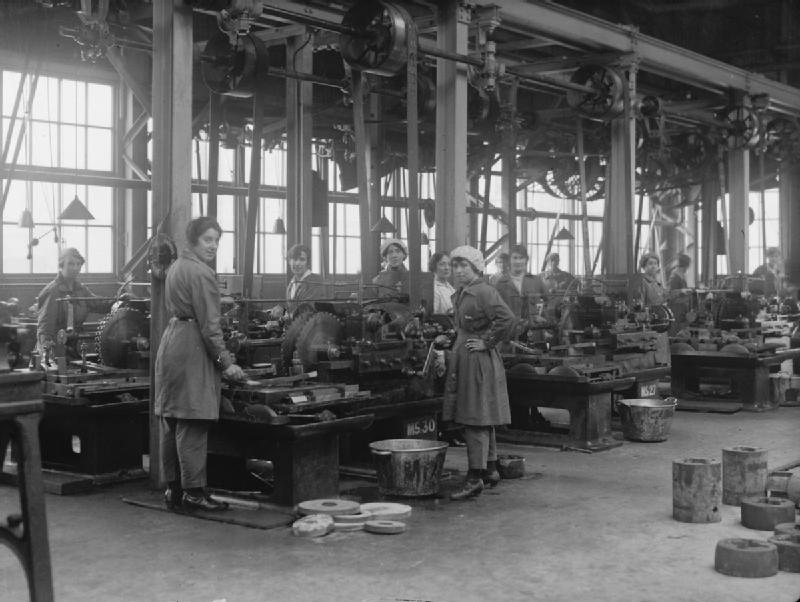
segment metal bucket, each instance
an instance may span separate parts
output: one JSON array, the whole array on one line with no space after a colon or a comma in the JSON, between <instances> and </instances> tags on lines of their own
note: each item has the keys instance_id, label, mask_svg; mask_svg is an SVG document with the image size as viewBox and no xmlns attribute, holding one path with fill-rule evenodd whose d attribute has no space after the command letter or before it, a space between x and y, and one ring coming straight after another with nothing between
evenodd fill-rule
<instances>
[{"instance_id":1,"label":"metal bucket","mask_svg":"<svg viewBox=\"0 0 800 602\"><path fill-rule=\"evenodd\" d=\"M676 400L673 396L663 400L659 399L623 399L618 401L618 408L621 418L624 437L630 440L649 442L665 441L669 433L676 406Z\"/></svg>"},{"instance_id":2,"label":"metal bucket","mask_svg":"<svg viewBox=\"0 0 800 602\"><path fill-rule=\"evenodd\" d=\"M379 492L384 495L412 497L438 494L440 477L448 446L446 442L421 439L390 439L370 443L374 464L376 469Z\"/></svg>"}]
</instances>

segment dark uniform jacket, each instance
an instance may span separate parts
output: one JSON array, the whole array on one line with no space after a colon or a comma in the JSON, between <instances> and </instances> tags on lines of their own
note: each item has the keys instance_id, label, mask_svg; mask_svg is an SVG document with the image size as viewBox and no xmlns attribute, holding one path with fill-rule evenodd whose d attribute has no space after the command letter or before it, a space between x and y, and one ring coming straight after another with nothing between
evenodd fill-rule
<instances>
[{"instance_id":1,"label":"dark uniform jacket","mask_svg":"<svg viewBox=\"0 0 800 602\"><path fill-rule=\"evenodd\" d=\"M59 273L54 280L44 287L37 297L38 317L37 337L40 344L54 340L58 331L67 328L69 308L71 304L73 315L73 326L76 328L83 324L90 312L104 313L108 311L111 304L106 301L83 300L74 302L58 302L57 299L68 297L95 297L91 290L76 280L70 283Z\"/></svg>"},{"instance_id":2,"label":"dark uniform jacket","mask_svg":"<svg viewBox=\"0 0 800 602\"><path fill-rule=\"evenodd\" d=\"M398 293L404 294L408 294L409 290L409 277L407 268L402 264L397 268L387 268L379 273L373 278L372 283L380 286L377 292L378 297L389 297L394 296Z\"/></svg>"},{"instance_id":3,"label":"dark uniform jacket","mask_svg":"<svg viewBox=\"0 0 800 602\"><path fill-rule=\"evenodd\" d=\"M525 321L537 315L537 304L542 301L546 293L545 286L540 277L530 274L524 274L522 281L521 292L517 290L509 274L505 274L496 281L495 286L503 300L515 315Z\"/></svg>"},{"instance_id":4,"label":"dark uniform jacket","mask_svg":"<svg viewBox=\"0 0 800 602\"><path fill-rule=\"evenodd\" d=\"M294 294L290 296L292 292L292 283L291 280L286 290L287 302L287 307L290 312L294 312L304 301L309 301L324 298L324 282L321 276L313 273L310 273L298 282L294 288Z\"/></svg>"}]
</instances>

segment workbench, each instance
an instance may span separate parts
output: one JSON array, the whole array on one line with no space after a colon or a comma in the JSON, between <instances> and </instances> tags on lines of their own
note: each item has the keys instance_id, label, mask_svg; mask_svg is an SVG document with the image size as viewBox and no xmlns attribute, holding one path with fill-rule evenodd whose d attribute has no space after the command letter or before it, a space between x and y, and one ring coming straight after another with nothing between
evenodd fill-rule
<instances>
[{"instance_id":1,"label":"workbench","mask_svg":"<svg viewBox=\"0 0 800 602\"><path fill-rule=\"evenodd\" d=\"M237 458L241 461L252 458L271 460L274 464L274 486L272 494L273 502L291 506L306 499L338 496L340 457L347 463L362 447L369 452L366 443L384 437L384 429L373 430L373 424L389 424L400 431L392 432L390 437L436 438L438 431L435 416L441 411L442 401L441 397L397 403L380 395L370 397L330 402L308 402L293 405L292 411L297 413L290 424L271 424L269 419L237 414L222 414L218 422L212 425L209 434L208 454ZM326 410L336 414L336 419L314 422L301 419L301 413L307 413L309 420L319 410ZM407 433L404 428L415 428L425 432Z\"/></svg>"},{"instance_id":2,"label":"workbench","mask_svg":"<svg viewBox=\"0 0 800 602\"><path fill-rule=\"evenodd\" d=\"M755 412L778 409L778 403L771 400L769 374L778 372L783 361L800 357L800 348L771 351L763 354L752 353L747 356L723 353L716 351L686 351L671 354L672 371L671 376L672 394L678 398L680 404L681 397L709 402L718 401L730 402L735 401L741 403L742 409ZM726 387L730 390L726 395L708 396L702 388L705 384Z\"/></svg>"},{"instance_id":3,"label":"workbench","mask_svg":"<svg viewBox=\"0 0 800 602\"><path fill-rule=\"evenodd\" d=\"M570 422L568 434L536 432L525 438L525 442L544 445L552 445L589 451L601 451L621 445L621 441L614 439L611 432L612 395L628 389L636 384L636 378L628 376L592 382L586 377L569 377L547 374L536 374L527 364L518 364L507 370L506 374L510 405L528 408L545 407L563 409L569 412Z\"/></svg>"}]
</instances>

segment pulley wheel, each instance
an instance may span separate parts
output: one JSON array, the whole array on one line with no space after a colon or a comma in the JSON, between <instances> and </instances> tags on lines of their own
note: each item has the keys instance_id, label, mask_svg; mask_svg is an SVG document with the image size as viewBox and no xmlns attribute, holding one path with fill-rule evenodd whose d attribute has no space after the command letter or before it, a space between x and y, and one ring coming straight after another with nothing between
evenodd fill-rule
<instances>
[{"instance_id":1,"label":"pulley wheel","mask_svg":"<svg viewBox=\"0 0 800 602\"><path fill-rule=\"evenodd\" d=\"M731 576L753 578L773 576L778 572L779 559L777 547L772 543L761 540L737 538L721 539L717 544L715 554L715 569L720 573Z\"/></svg>"},{"instance_id":2,"label":"pulley wheel","mask_svg":"<svg viewBox=\"0 0 800 602\"><path fill-rule=\"evenodd\" d=\"M590 88L591 91L568 90L566 94L567 102L572 109L589 119L600 120L609 120L622 115L624 108L624 86L622 77L612 68L599 65L585 65L574 72L570 80L571 82Z\"/></svg>"},{"instance_id":3,"label":"pulley wheel","mask_svg":"<svg viewBox=\"0 0 800 602\"><path fill-rule=\"evenodd\" d=\"M397 521L410 517L412 510L411 506L403 504L387 502L376 502L361 504L361 512L370 513L374 519Z\"/></svg>"},{"instance_id":4,"label":"pulley wheel","mask_svg":"<svg viewBox=\"0 0 800 602\"><path fill-rule=\"evenodd\" d=\"M207 87L213 92L222 95L243 98L251 98L259 85L259 78L264 76L268 68L268 51L263 42L251 35L236 37L235 46L232 46L227 35L220 33L209 39L200 57L202 78Z\"/></svg>"},{"instance_id":5,"label":"pulley wheel","mask_svg":"<svg viewBox=\"0 0 800 602\"><path fill-rule=\"evenodd\" d=\"M779 498L755 497L742 499L741 504L741 524L747 528L765 531L771 531L779 524L794 521L795 517L795 505L793 501Z\"/></svg>"},{"instance_id":6,"label":"pulley wheel","mask_svg":"<svg viewBox=\"0 0 800 602\"><path fill-rule=\"evenodd\" d=\"M345 14L342 21L342 27L351 31L340 35L340 46L342 58L355 69L381 76L390 77L396 75L404 68L407 61L407 46L409 34L407 22L410 18L404 9L391 3L372 0L363 0L353 5Z\"/></svg>"},{"instance_id":7,"label":"pulley wheel","mask_svg":"<svg viewBox=\"0 0 800 602\"><path fill-rule=\"evenodd\" d=\"M371 521L367 521L364 526L364 530L371 533L380 534L399 534L405 532L406 528L406 523L394 520L373 520Z\"/></svg>"},{"instance_id":8,"label":"pulley wheel","mask_svg":"<svg viewBox=\"0 0 800 602\"><path fill-rule=\"evenodd\" d=\"M333 498L335 499L322 499L310 500L302 502L297 505L297 512L302 515L325 514L330 516L356 514L360 512L360 504L353 501Z\"/></svg>"},{"instance_id":9,"label":"pulley wheel","mask_svg":"<svg viewBox=\"0 0 800 602\"><path fill-rule=\"evenodd\" d=\"M722 119L728 124L725 131L725 138L728 149L754 148L760 140L760 120L757 113L748 107L740 106L735 106L727 109Z\"/></svg>"}]
</instances>

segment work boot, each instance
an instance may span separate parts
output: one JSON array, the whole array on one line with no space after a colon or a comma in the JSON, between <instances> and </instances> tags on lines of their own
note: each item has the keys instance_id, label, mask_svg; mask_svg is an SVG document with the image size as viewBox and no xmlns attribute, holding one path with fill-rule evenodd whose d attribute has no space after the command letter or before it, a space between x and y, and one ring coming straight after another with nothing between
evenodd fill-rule
<instances>
[{"instance_id":1,"label":"work boot","mask_svg":"<svg viewBox=\"0 0 800 602\"><path fill-rule=\"evenodd\" d=\"M182 505L184 509L189 510L222 511L228 509L228 504L224 502L219 502L213 499L202 489L193 489L184 491L182 499Z\"/></svg>"},{"instance_id":2,"label":"work boot","mask_svg":"<svg viewBox=\"0 0 800 602\"><path fill-rule=\"evenodd\" d=\"M461 489L449 495L451 500L464 500L478 495L484 490L484 483L482 479L470 479L465 480L464 484Z\"/></svg>"},{"instance_id":3,"label":"work boot","mask_svg":"<svg viewBox=\"0 0 800 602\"><path fill-rule=\"evenodd\" d=\"M481 477L484 482L484 484L490 488L494 488L499 484L501 477L497 469L497 461L487 461L487 468L482 473Z\"/></svg>"},{"instance_id":4,"label":"work boot","mask_svg":"<svg viewBox=\"0 0 800 602\"><path fill-rule=\"evenodd\" d=\"M164 497L165 505L168 510L175 510L180 508L183 494L183 490L179 481L170 481L164 493Z\"/></svg>"}]
</instances>

